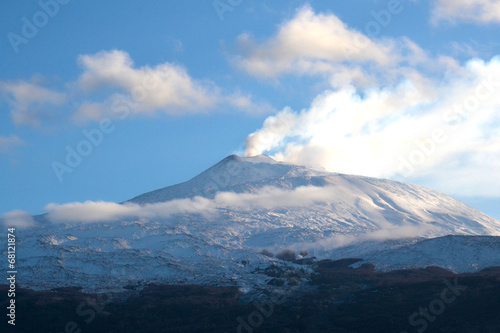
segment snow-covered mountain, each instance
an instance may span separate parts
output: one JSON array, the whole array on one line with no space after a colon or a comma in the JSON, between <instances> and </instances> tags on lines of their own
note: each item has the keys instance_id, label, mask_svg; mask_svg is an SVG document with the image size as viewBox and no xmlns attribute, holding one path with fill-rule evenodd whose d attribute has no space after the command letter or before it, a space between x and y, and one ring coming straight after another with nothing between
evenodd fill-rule
<instances>
[{"instance_id":1,"label":"snow-covered mountain","mask_svg":"<svg viewBox=\"0 0 500 333\"><path fill-rule=\"evenodd\" d=\"M20 285L38 289L79 285L91 290L118 289L141 280L168 283L236 284L242 287L265 283L269 278L255 271L272 263L291 266L295 265L261 254L264 249L274 253L288 248L297 253L307 251L311 257L337 259L355 256L374 263L381 270L435 265L460 272L473 271L500 264L500 237L500 222L451 197L425 187L387 180L333 173L275 161L265 155L245 158L232 155L188 181L141 195L103 212L102 204L82 204L76 212L83 213L81 220L74 218L74 205L58 207L63 212L55 211L36 217L37 226L18 232L18 265ZM103 218L91 221L84 219L86 214ZM73 216L66 221L60 217Z\"/></svg>"}]
</instances>

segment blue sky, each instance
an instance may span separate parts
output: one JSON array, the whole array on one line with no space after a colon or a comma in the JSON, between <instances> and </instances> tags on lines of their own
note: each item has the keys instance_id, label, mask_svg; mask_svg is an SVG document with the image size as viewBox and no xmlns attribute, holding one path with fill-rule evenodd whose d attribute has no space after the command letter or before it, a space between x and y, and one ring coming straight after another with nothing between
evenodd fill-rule
<instances>
[{"instance_id":1,"label":"blue sky","mask_svg":"<svg viewBox=\"0 0 500 333\"><path fill-rule=\"evenodd\" d=\"M401 180L426 185L456 197L500 219L500 179L497 171L500 166L500 99L496 82L500 82L499 42L500 6L493 1L438 0L434 1L226 1L42 1L2 2L0 26L0 186L2 195L0 214L19 209L39 215L47 204L90 200L123 201L145 192L187 180L232 153L249 154L265 153L287 162L320 165L328 170ZM89 152L73 168L67 164L68 150ZM85 133L94 133L95 144L90 143Z\"/></svg>"}]
</instances>

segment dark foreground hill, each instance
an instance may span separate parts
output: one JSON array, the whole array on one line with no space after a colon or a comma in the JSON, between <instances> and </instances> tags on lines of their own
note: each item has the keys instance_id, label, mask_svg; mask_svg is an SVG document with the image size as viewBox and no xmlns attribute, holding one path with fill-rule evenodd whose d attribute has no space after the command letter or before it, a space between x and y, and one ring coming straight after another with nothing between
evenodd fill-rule
<instances>
[{"instance_id":1,"label":"dark foreground hill","mask_svg":"<svg viewBox=\"0 0 500 333\"><path fill-rule=\"evenodd\" d=\"M492 333L500 332L500 268L490 268L474 274L455 274L437 267L422 269L392 271L384 273L375 271L372 265L366 264L356 269L348 267L357 259L345 259L338 261L325 260L313 263L314 273L308 276L309 282L301 283L304 271L295 269L288 271L278 266L270 266L263 272L269 276L268 288L257 294L242 294L236 287L218 287L187 285L162 285L128 286L123 294L82 294L79 288L64 288L40 292L24 289L18 290L16 294L16 326L7 325L4 317L1 332L57 333L62 332L80 333L85 332L107 333L142 332L323 332L361 333L442 332ZM0 307L6 309L8 302L6 285L0 287Z\"/></svg>"}]
</instances>

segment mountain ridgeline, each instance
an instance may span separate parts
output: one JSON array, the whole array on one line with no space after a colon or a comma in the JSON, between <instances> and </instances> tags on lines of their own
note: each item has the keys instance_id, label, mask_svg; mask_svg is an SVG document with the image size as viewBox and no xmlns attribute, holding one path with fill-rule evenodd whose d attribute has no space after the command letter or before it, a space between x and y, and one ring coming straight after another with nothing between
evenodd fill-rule
<instances>
[{"instance_id":1,"label":"mountain ridgeline","mask_svg":"<svg viewBox=\"0 0 500 333\"><path fill-rule=\"evenodd\" d=\"M41 289L78 285L88 291L121 290L124 286L147 282L259 288L269 283L269 277L260 272L270 265L295 265L292 261L283 260L274 255L286 250L300 260L359 258L363 260L352 267L373 262L379 271L437 266L459 273L474 272L500 263L500 222L451 197L426 187L389 180L333 173L302 166L278 162L267 156L243 157L231 155L189 181L140 195L117 206L135 213L113 217L107 211L102 221L51 221L51 213L36 217L38 225L19 232L19 263L25 267L19 276L23 287ZM77 212L99 217L103 209L95 210L93 205L84 205Z\"/></svg>"}]
</instances>

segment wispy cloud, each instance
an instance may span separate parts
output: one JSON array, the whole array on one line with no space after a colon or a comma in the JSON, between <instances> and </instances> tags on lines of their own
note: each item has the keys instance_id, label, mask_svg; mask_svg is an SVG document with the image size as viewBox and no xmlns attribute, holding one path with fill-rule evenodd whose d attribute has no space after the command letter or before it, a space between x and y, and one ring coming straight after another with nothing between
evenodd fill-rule
<instances>
[{"instance_id":1,"label":"wispy cloud","mask_svg":"<svg viewBox=\"0 0 500 333\"><path fill-rule=\"evenodd\" d=\"M100 201L96 202L88 201L81 203L77 202L60 205L54 204L49 204L45 208L48 212L48 219L55 223L72 223L77 222L86 223L95 222L116 221L121 219L135 217L158 218L167 218L179 214L201 214L206 215L212 213L214 206L212 202L208 199L197 197L193 199L181 199L164 202L162 203L150 204L142 206L137 204L130 203L122 204Z\"/></svg>"},{"instance_id":2,"label":"wispy cloud","mask_svg":"<svg viewBox=\"0 0 500 333\"><path fill-rule=\"evenodd\" d=\"M245 94L237 89L223 89L211 80L194 78L188 72L186 68L179 64L167 62L152 66L136 66L128 53L119 49L78 56L78 62L83 70L76 80L64 84L61 92L50 89L39 82L32 81L0 81L0 92L11 108L11 119L17 125L39 126L46 120L68 120L80 126L90 121L98 122L104 119L119 119L139 117L150 117L160 114L165 114L178 116L227 110L256 114L269 113L275 111L269 104L257 100L250 94ZM59 112L61 107L65 107L65 112Z\"/></svg>"},{"instance_id":3,"label":"wispy cloud","mask_svg":"<svg viewBox=\"0 0 500 333\"><path fill-rule=\"evenodd\" d=\"M336 74L336 80L349 81L370 81L369 75L361 66L374 66L379 67L395 69L405 63L423 61L426 57L425 52L407 38L396 39L386 38L370 38L366 34L351 28L332 13L317 13L309 6L298 8L292 19L283 23L275 34L259 44L248 34L243 34L238 37L239 54L233 57L232 61L240 68L254 76L272 78L291 73L301 75Z\"/></svg>"},{"instance_id":4,"label":"wispy cloud","mask_svg":"<svg viewBox=\"0 0 500 333\"><path fill-rule=\"evenodd\" d=\"M369 241L381 241L405 239L413 239L421 237L427 237L431 235L441 234L443 230L440 227L429 224L423 224L419 226L396 226L384 228L374 231L356 235L350 235L346 234L342 235L337 235L309 243L298 243L288 247L296 251L305 250L312 251L315 253L319 253L333 250L344 247Z\"/></svg>"},{"instance_id":5,"label":"wispy cloud","mask_svg":"<svg viewBox=\"0 0 500 333\"><path fill-rule=\"evenodd\" d=\"M463 231L481 233L496 233L498 228L492 221L484 217L476 216L478 222L466 221L470 208L448 197L436 200L436 192L425 188L409 190L391 184L370 179L336 176L324 179L325 186L306 185L293 188L267 186L251 189L251 192L218 192L213 198L197 197L171 200L163 202L140 204L129 202L122 204L100 201L75 202L64 204L50 204L45 207L47 220L56 224L103 223L142 220L168 223L168 218L183 216L191 219L190 215L196 215L196 220L209 224L214 221L224 221L231 224L236 221L243 221L240 214L257 220L249 223L248 228L260 228L268 224L277 228L302 228L306 224L313 229L321 226L319 232L347 232L351 234L324 241L330 246L337 244L346 245L355 240L376 240L412 237L432 233L459 233ZM285 213L283 219L267 219L269 212ZM296 220L294 216L310 216L305 220ZM327 231L323 229L328 220L332 221Z\"/></svg>"},{"instance_id":6,"label":"wispy cloud","mask_svg":"<svg viewBox=\"0 0 500 333\"><path fill-rule=\"evenodd\" d=\"M16 81L0 81L0 90L7 101L11 108L11 118L14 124L19 125L24 125L39 126L43 120L52 118L56 116L55 108L61 106L67 101L67 97L65 93L51 90L42 86L35 82L28 82L20 80Z\"/></svg>"},{"instance_id":7,"label":"wispy cloud","mask_svg":"<svg viewBox=\"0 0 500 333\"><path fill-rule=\"evenodd\" d=\"M253 193L220 192L212 199L197 197L190 199L178 199L160 203L142 205L131 203L120 204L100 201L98 202L88 201L81 203L77 202L60 205L56 204L49 204L45 208L48 212L48 218L54 223L67 223L78 222L87 223L91 222L114 221L126 218L142 217L149 218L167 218L179 214L201 214L205 216L213 215L220 209L228 208L237 210L287 208L296 207L307 207L314 203L327 202L332 199L332 188L326 187L305 186L290 190L279 189L274 187L265 187Z\"/></svg>"},{"instance_id":8,"label":"wispy cloud","mask_svg":"<svg viewBox=\"0 0 500 333\"><path fill-rule=\"evenodd\" d=\"M28 228L34 226L35 222L32 216L28 213L24 211L18 210L14 210L3 215L0 220L0 225L2 225L6 228L14 227L17 228Z\"/></svg>"},{"instance_id":9,"label":"wispy cloud","mask_svg":"<svg viewBox=\"0 0 500 333\"><path fill-rule=\"evenodd\" d=\"M134 69L132 60L126 52L115 50L113 51L104 51L96 54L80 56L79 61L84 70L78 81L78 85L81 90L88 93L103 89L115 89L114 95L105 101L100 103L84 104L78 111L75 116L77 120L98 120L104 117L118 117L112 111L113 99L121 98L134 104L130 109L132 116L143 114L149 115L159 112L171 114L196 113L205 111L213 107L221 98L219 89L212 82L193 79L182 66L171 63L166 63L152 67L146 66Z\"/></svg>"},{"instance_id":10,"label":"wispy cloud","mask_svg":"<svg viewBox=\"0 0 500 333\"><path fill-rule=\"evenodd\" d=\"M12 135L7 137L1 136L0 137L0 153L5 153L9 151L13 148L19 146L23 145L26 143L21 139L16 136Z\"/></svg>"},{"instance_id":11,"label":"wispy cloud","mask_svg":"<svg viewBox=\"0 0 500 333\"><path fill-rule=\"evenodd\" d=\"M441 21L446 21L455 23L460 21L482 23L496 23L500 22L500 3L496 0L435 0L432 15L432 21L435 25Z\"/></svg>"}]
</instances>

